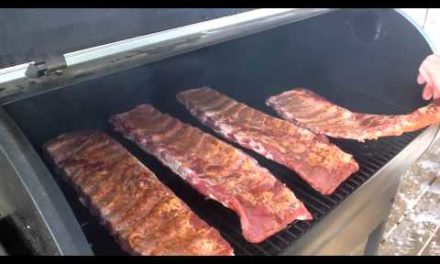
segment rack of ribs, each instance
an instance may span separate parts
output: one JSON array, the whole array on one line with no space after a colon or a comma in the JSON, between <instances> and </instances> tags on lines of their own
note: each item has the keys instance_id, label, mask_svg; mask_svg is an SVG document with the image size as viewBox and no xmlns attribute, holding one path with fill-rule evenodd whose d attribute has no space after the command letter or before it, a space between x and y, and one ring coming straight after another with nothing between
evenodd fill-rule
<instances>
[{"instance_id":1,"label":"rack of ribs","mask_svg":"<svg viewBox=\"0 0 440 264\"><path fill-rule=\"evenodd\" d=\"M330 137L356 140L362 142L366 140L374 140L380 137L393 136L399 136L406 132L412 132L440 122L440 101L433 102L426 106L406 115L381 115L360 113L352 112L329 101L310 90L302 88L298 88L270 97L267 101L267 105L272 107L281 117L293 123L306 128L318 134L326 135Z\"/></svg>"},{"instance_id":2,"label":"rack of ribs","mask_svg":"<svg viewBox=\"0 0 440 264\"><path fill-rule=\"evenodd\" d=\"M233 250L227 241L223 239L218 231L210 226L200 218L147 168L121 145L104 133L97 131L81 131L61 135L45 144L45 150L61 174L72 184L94 214L98 215L124 250L133 255L233 255Z\"/></svg>"},{"instance_id":3,"label":"rack of ribs","mask_svg":"<svg viewBox=\"0 0 440 264\"><path fill-rule=\"evenodd\" d=\"M189 111L203 123L227 139L237 143L244 147L254 151L267 158L285 166L290 169L296 171L298 175L317 191L326 195L332 194L342 182L359 169L358 165L351 155L344 152L334 144L330 143L326 137L316 135L308 130L295 125L252 108L208 87L188 90L178 93L177 98Z\"/></svg>"},{"instance_id":4,"label":"rack of ribs","mask_svg":"<svg viewBox=\"0 0 440 264\"><path fill-rule=\"evenodd\" d=\"M215 200L236 213L239 217L244 238L252 243L258 243L287 227L291 223L296 220L307 220L313 218L300 200L298 200L292 191L279 181L266 169L260 166L255 159L232 146L192 126L159 111L150 105L143 104L125 113L116 115L110 118L115 130L120 132L127 138L133 141L146 152L154 156L204 196Z\"/></svg>"}]
</instances>

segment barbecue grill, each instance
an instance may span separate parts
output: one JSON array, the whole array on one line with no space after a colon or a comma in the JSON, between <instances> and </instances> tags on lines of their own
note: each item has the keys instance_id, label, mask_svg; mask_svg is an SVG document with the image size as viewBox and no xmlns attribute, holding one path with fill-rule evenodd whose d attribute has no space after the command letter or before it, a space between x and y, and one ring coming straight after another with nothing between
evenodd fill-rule
<instances>
[{"instance_id":1,"label":"barbecue grill","mask_svg":"<svg viewBox=\"0 0 440 264\"><path fill-rule=\"evenodd\" d=\"M265 98L302 85L340 105L354 111L381 114L404 114L426 104L420 97L420 90L415 81L418 66L433 50L427 39L409 19L396 10L380 9L267 9L129 10L75 10L75 17L66 10L1 10L3 18L20 15L22 19L0 23L2 34L2 68L0 72L0 178L0 241L7 254L94 255L124 254L107 231L80 201L72 188L50 166L42 151L42 144L62 133L85 129L100 129L110 134L146 165L202 218L221 232L234 248L236 255L349 254L359 245L365 245L365 254L375 254L401 176L413 161L428 149L437 136L438 125L417 132L361 143L348 140L330 140L346 152L352 154L360 166L360 170L343 183L334 194L327 196L317 193L293 172L252 152L235 145L253 157L295 192L314 216L314 221L299 221L259 244L247 243L241 234L238 216L216 202L204 198L172 172L117 133L113 132L106 119L112 115L126 111L141 103L150 103L159 109L216 136L212 131L198 122L175 98L178 91L207 85L251 106L276 116L265 104ZM61 15L65 24L58 24Z\"/></svg>"}]
</instances>

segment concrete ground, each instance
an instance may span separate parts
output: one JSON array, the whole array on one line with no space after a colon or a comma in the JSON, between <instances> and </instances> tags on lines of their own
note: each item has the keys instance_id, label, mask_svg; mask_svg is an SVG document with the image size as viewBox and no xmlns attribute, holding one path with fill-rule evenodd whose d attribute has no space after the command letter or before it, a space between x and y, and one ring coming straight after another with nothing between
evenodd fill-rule
<instances>
[{"instance_id":1,"label":"concrete ground","mask_svg":"<svg viewBox=\"0 0 440 264\"><path fill-rule=\"evenodd\" d=\"M379 250L379 255L435 255L440 256L440 167L440 140L433 147L413 164L402 180L393 207L391 214L388 220Z\"/></svg>"}]
</instances>

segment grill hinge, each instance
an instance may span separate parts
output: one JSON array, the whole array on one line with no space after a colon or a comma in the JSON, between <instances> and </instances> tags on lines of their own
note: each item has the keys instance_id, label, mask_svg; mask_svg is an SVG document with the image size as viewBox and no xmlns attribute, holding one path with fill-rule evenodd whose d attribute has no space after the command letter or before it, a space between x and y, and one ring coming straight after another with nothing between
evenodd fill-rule
<instances>
[{"instance_id":1,"label":"grill hinge","mask_svg":"<svg viewBox=\"0 0 440 264\"><path fill-rule=\"evenodd\" d=\"M43 55L33 62L29 64L29 65L25 73L27 77L32 78L39 78L44 76L53 75L60 75L67 66L67 63L63 55L57 55Z\"/></svg>"}]
</instances>

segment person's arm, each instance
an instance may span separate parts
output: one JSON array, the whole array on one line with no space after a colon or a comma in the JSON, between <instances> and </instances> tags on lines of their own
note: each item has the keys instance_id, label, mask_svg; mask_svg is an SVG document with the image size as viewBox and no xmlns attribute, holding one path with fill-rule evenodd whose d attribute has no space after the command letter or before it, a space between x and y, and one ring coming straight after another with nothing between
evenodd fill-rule
<instances>
[{"instance_id":1,"label":"person's arm","mask_svg":"<svg viewBox=\"0 0 440 264\"><path fill-rule=\"evenodd\" d=\"M419 69L419 74L417 80L418 84L422 85L425 84L422 95L423 99L427 100L434 99L440 99L440 55L434 54L427 57L422 63Z\"/></svg>"}]
</instances>

